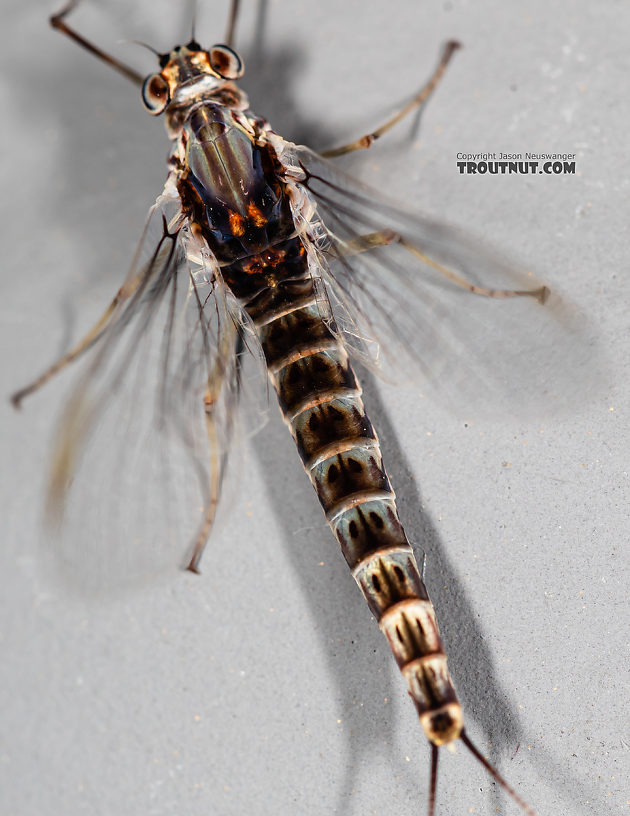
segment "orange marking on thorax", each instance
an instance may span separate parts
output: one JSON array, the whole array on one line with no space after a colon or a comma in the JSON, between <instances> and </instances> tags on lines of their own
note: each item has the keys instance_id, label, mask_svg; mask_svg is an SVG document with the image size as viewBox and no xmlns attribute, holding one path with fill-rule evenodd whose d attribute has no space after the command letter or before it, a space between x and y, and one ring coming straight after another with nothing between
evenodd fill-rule
<instances>
[{"instance_id":1,"label":"orange marking on thorax","mask_svg":"<svg viewBox=\"0 0 630 816\"><path fill-rule=\"evenodd\" d=\"M248 216L251 219L255 226L260 227L264 226L268 222L267 219L257 206L252 202L250 202L247 207Z\"/></svg>"},{"instance_id":2,"label":"orange marking on thorax","mask_svg":"<svg viewBox=\"0 0 630 816\"><path fill-rule=\"evenodd\" d=\"M237 238L243 235L245 231L245 221L242 215L233 211L229 211L229 222L233 233Z\"/></svg>"}]
</instances>

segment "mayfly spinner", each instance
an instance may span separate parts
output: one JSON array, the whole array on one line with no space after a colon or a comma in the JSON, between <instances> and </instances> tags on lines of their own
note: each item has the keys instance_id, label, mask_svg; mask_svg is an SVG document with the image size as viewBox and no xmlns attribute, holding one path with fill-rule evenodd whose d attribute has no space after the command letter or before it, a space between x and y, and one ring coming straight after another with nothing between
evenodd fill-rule
<instances>
[{"instance_id":1,"label":"mayfly spinner","mask_svg":"<svg viewBox=\"0 0 630 816\"><path fill-rule=\"evenodd\" d=\"M430 96L458 45L448 42L433 76L409 104L373 133L322 155L285 140L253 111L237 82L245 72L243 62L232 46L238 2L233 0L226 42L206 49L194 39L159 56L159 69L145 79L89 42L66 23L74 1L51 19L52 25L141 87L143 104L153 116L163 115L171 146L166 183L154 206L130 273L103 315L79 344L12 399L16 406L68 364L89 352L86 372L70 399L57 444L51 487L51 503L62 506L80 450L107 406L107 399L137 360L136 350L162 308L166 313L159 352L159 399L163 421L181 417L182 406L196 405L198 419L205 418L210 456L203 517L187 568L196 572L215 517L240 388L242 358L258 351L305 468L354 577L391 648L432 749L428 814L434 816L439 748L460 740L526 814L535 814L469 740L433 608L400 519L375 430L367 416L351 356L374 366L377 343L409 371L415 366L431 377L431 360L419 353L415 339L440 318L440 294L461 292L469 302L522 296L543 304L549 293L546 287L515 286L509 268L454 230L375 199L373 192L338 171L328 159L369 146ZM489 289L477 283L477 271L493 274L510 286Z\"/></svg>"}]
</instances>

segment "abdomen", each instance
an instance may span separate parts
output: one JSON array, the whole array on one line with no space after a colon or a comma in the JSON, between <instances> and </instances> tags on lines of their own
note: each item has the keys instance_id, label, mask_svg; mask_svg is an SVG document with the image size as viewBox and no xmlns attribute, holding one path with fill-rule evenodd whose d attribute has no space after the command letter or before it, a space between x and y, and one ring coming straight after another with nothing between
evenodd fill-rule
<instances>
[{"instance_id":1,"label":"abdomen","mask_svg":"<svg viewBox=\"0 0 630 816\"><path fill-rule=\"evenodd\" d=\"M364 409L360 387L345 350L319 315L311 273L305 267L302 274L259 294L245 306L256 326L282 413L296 443L300 457L349 566L393 652L406 681L427 737L437 746L457 739L463 726L461 709L451 680L433 608L396 510L395 497L383 462L377 435Z\"/></svg>"}]
</instances>

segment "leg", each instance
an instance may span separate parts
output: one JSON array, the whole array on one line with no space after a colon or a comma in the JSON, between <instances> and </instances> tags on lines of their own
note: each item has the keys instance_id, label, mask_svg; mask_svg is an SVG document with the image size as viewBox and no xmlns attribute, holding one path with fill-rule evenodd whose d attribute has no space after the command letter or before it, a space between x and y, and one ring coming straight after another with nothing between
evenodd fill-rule
<instances>
[{"instance_id":1,"label":"leg","mask_svg":"<svg viewBox=\"0 0 630 816\"><path fill-rule=\"evenodd\" d=\"M206 427L210 456L210 473L209 486L206 506L200 531L196 539L192 555L186 569L195 573L199 574L199 564L210 533L218 505L222 472L224 463L219 451L219 443L214 415L214 409L218 395L212 385L207 386L204 396L204 406Z\"/></svg>"},{"instance_id":2,"label":"leg","mask_svg":"<svg viewBox=\"0 0 630 816\"><path fill-rule=\"evenodd\" d=\"M234 360L234 366L239 366L239 354L242 349L240 336L233 323L227 322L220 334L219 350L208 378L204 396L204 412L208 443L210 469L206 505L200 530L195 541L193 552L186 569L199 574L199 564L213 525L219 501L223 479L228 459L228 452L232 434L231 417L227 419L229 425L217 428L217 407L219 400L229 386L230 375L226 370L226 360ZM201 311L204 306L198 301Z\"/></svg>"},{"instance_id":3,"label":"leg","mask_svg":"<svg viewBox=\"0 0 630 816\"><path fill-rule=\"evenodd\" d=\"M349 257L379 247L397 243L420 260L437 271L451 281L474 294L498 299L522 296L531 296L544 305L551 291L545 286L530 290L517 290L491 289L473 284L452 270L435 261L402 236L390 229L386 229L379 232L371 233L359 237L338 248L342 257Z\"/></svg>"},{"instance_id":4,"label":"leg","mask_svg":"<svg viewBox=\"0 0 630 816\"><path fill-rule=\"evenodd\" d=\"M473 284L452 270L433 260L414 245L401 236L398 243L426 264L434 269L457 285L477 295L493 298L501 299L522 296L529 296L538 300L541 304L545 303L550 293L549 287L543 286L530 290L519 290L491 289Z\"/></svg>"},{"instance_id":5,"label":"leg","mask_svg":"<svg viewBox=\"0 0 630 816\"><path fill-rule=\"evenodd\" d=\"M384 124L372 132L352 142L335 149L323 151L321 155L327 158L332 158L361 149L369 148L373 143L377 139L392 128L408 114L422 105L430 96L438 84L454 52L460 45L455 41L450 41L446 45L439 63L434 73L427 83L411 101Z\"/></svg>"},{"instance_id":6,"label":"leg","mask_svg":"<svg viewBox=\"0 0 630 816\"><path fill-rule=\"evenodd\" d=\"M360 236L352 241L344 242L343 247L340 247L342 257L347 258L370 250L378 247L400 242L400 236L394 231L389 229L385 229L381 231L367 234Z\"/></svg>"},{"instance_id":7,"label":"leg","mask_svg":"<svg viewBox=\"0 0 630 816\"><path fill-rule=\"evenodd\" d=\"M11 396L11 402L15 408L19 409L24 398L37 390L69 364L78 358L103 336L112 323L117 312L121 306L136 290L142 276L138 274L122 286L103 314L96 323L77 345L57 361L32 382L22 389Z\"/></svg>"},{"instance_id":8,"label":"leg","mask_svg":"<svg viewBox=\"0 0 630 816\"><path fill-rule=\"evenodd\" d=\"M59 12L50 18L50 23L52 27L60 31L68 36L95 56L111 66L125 77L139 86L143 85L144 77L128 66L116 59L112 57L85 39L66 23L65 19L78 4L79 0L71 0Z\"/></svg>"}]
</instances>

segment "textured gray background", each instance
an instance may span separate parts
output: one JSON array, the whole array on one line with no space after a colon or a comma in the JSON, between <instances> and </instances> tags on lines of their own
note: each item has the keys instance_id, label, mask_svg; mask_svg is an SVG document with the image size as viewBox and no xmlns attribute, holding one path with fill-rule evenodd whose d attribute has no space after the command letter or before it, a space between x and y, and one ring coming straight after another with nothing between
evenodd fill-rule
<instances>
[{"instance_id":1,"label":"textured gray background","mask_svg":"<svg viewBox=\"0 0 630 816\"><path fill-rule=\"evenodd\" d=\"M568 418L538 425L452 417L410 388L367 388L408 533L427 554L427 575L472 735L542 816L619 813L628 800L628 458L629 336L627 103L630 9L622 3L555 2L309 2L268 2L263 59L256 44L256 6L247 3L238 35L250 67L251 102L286 136L322 147L362 132L416 88L433 67L440 45L453 36L464 44L415 135L406 124L361 159L362 173L397 197L472 231L562 286L589 316L610 361L600 388ZM139 814L419 814L425 806L429 753L387 648L345 567L279 418L273 415L242 471L242 497L211 544L212 562L200 579L184 573L121 597L70 599L41 567L39 515L49 439L68 379L32 399L18 416L2 403L2 745L0 749L0 815ZM34 375L88 325L114 290L127 267L146 211L161 186L166 143L161 124L146 117L133 87L46 26L49 3L3 3L2 138L2 384L6 395ZM82 30L149 72L152 58L116 40L140 38L162 50L186 36L189 5L115 2L85 5L75 17ZM577 177L461 177L454 164L459 150L539 150L577 152ZM461 747L454 757L443 751L438 813L516 813ZM200 3L198 38L207 44L222 39L224 6Z\"/></svg>"}]
</instances>

